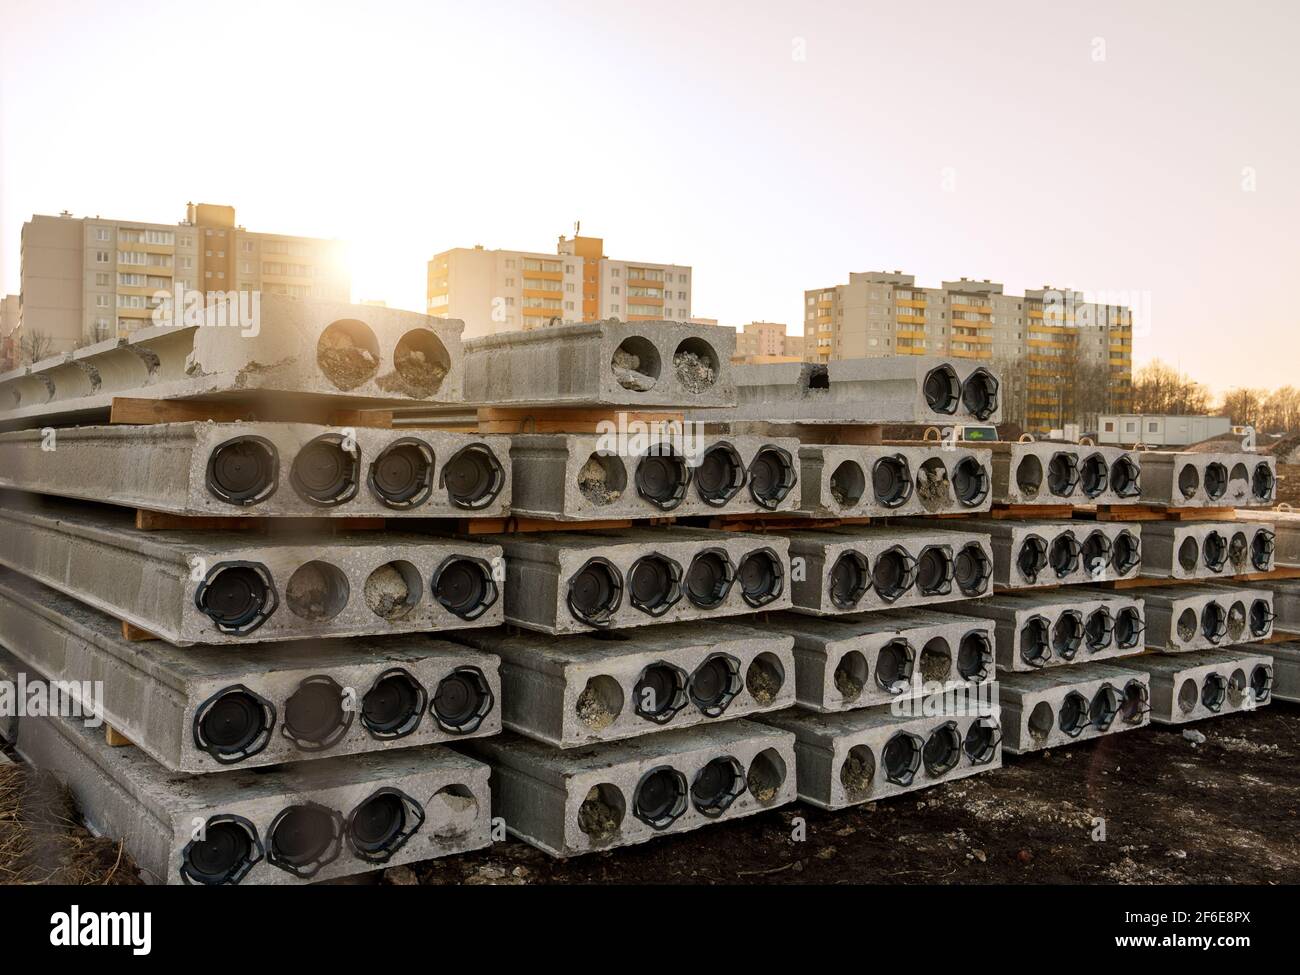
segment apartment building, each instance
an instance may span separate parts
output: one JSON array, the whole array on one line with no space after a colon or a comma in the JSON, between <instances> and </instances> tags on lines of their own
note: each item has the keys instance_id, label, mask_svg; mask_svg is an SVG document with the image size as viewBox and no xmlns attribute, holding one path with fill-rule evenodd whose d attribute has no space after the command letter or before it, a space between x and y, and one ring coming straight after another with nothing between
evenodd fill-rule
<instances>
[{"instance_id":1,"label":"apartment building","mask_svg":"<svg viewBox=\"0 0 1300 975\"><path fill-rule=\"evenodd\" d=\"M108 339L151 324L160 291L174 293L177 285L199 291L258 291L300 297L350 301L351 285L343 242L250 231L236 224L234 207L189 203L185 220L173 225L90 217L34 215L23 227L21 246L21 308L25 334L47 336L52 354Z\"/></svg>"},{"instance_id":2,"label":"apartment building","mask_svg":"<svg viewBox=\"0 0 1300 975\"><path fill-rule=\"evenodd\" d=\"M18 357L18 346L21 336L20 330L19 295L5 295L0 297L0 373L16 366Z\"/></svg>"},{"instance_id":3,"label":"apartment building","mask_svg":"<svg viewBox=\"0 0 1300 975\"><path fill-rule=\"evenodd\" d=\"M560 236L554 254L508 250L488 250L479 245L472 248L457 248L439 253L427 265L427 310L430 315L464 320L466 338L501 332L612 318L628 321L664 319L682 321L691 318L691 267L680 265L607 258L602 238Z\"/></svg>"},{"instance_id":4,"label":"apartment building","mask_svg":"<svg viewBox=\"0 0 1300 975\"><path fill-rule=\"evenodd\" d=\"M1001 283L965 278L942 282L940 288L917 287L914 276L895 271L850 273L849 283L805 291L805 360L819 362L843 358L900 355L942 355L990 361L1007 373L1006 394L1011 412L1021 416L1027 429L1045 431L1073 422L1080 413L1122 412L1130 408L1132 392L1132 315L1128 307L1088 302L1081 292L1049 287L1028 291L1022 296L1005 294Z\"/></svg>"},{"instance_id":5,"label":"apartment building","mask_svg":"<svg viewBox=\"0 0 1300 975\"><path fill-rule=\"evenodd\" d=\"M742 363L756 363L790 361L803 361L803 336L787 334L787 327L784 323L752 322L738 328L735 353L731 361Z\"/></svg>"}]
</instances>

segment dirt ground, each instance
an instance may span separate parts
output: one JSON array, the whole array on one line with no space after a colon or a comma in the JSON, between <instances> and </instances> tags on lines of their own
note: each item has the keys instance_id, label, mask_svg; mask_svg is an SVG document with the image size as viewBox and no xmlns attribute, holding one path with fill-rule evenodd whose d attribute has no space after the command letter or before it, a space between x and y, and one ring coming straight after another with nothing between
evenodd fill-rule
<instances>
[{"instance_id":1,"label":"dirt ground","mask_svg":"<svg viewBox=\"0 0 1300 975\"><path fill-rule=\"evenodd\" d=\"M373 873L366 881L404 884L711 883L1300 883L1300 707L1276 703L1257 712L1201 722L1193 727L1208 738L1203 745L1188 741L1180 728L1153 727L1021 758L1006 756L1004 768L834 814L800 805L627 849L559 861L514 840L477 853ZM89 836L50 780L20 766L0 766L0 883L132 883L135 873L128 856L109 840ZM1105 839L1094 839L1098 818L1104 819ZM804 840L794 839L799 819L804 821Z\"/></svg>"}]
</instances>

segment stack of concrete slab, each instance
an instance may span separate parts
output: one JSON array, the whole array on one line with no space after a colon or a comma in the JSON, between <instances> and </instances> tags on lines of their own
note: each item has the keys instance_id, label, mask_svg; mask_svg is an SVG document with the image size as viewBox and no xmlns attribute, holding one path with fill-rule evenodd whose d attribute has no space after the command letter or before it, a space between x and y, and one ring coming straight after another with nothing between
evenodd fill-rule
<instances>
[{"instance_id":1,"label":"stack of concrete slab","mask_svg":"<svg viewBox=\"0 0 1300 975\"><path fill-rule=\"evenodd\" d=\"M1277 498L1276 458L1251 452L1173 452L1145 451L1140 454L1143 473L1142 500L1146 503L1181 509L1194 508L1228 508L1271 507Z\"/></svg>"},{"instance_id":2,"label":"stack of concrete slab","mask_svg":"<svg viewBox=\"0 0 1300 975\"><path fill-rule=\"evenodd\" d=\"M1238 510L1237 519L1252 523L1263 523L1265 528L1275 533L1273 557L1275 566L1279 568L1295 569L1300 568L1300 512L1277 509L1264 510Z\"/></svg>"},{"instance_id":3,"label":"stack of concrete slab","mask_svg":"<svg viewBox=\"0 0 1300 975\"><path fill-rule=\"evenodd\" d=\"M990 443L993 468L993 500L1001 504L1039 506L1085 503L1114 505L1138 503L1142 497L1142 453L1117 448L1046 442Z\"/></svg>"},{"instance_id":4,"label":"stack of concrete slab","mask_svg":"<svg viewBox=\"0 0 1300 975\"><path fill-rule=\"evenodd\" d=\"M91 828L122 841L148 881L185 884L298 883L344 876L487 846L491 809L487 766L447 748L448 743L496 735L501 729L499 658L489 653L427 636L430 632L494 626L503 620L505 576L499 545L428 532L428 518L480 519L508 514L511 482L508 438L422 431L395 433L370 412L402 404L461 401L460 324L379 309L267 298L266 319L247 332L214 323L152 328L0 377L0 498L0 674L21 687L27 707L0 728L21 755L64 779ZM405 518L402 532L382 531L387 517Z\"/></svg>"}]
</instances>

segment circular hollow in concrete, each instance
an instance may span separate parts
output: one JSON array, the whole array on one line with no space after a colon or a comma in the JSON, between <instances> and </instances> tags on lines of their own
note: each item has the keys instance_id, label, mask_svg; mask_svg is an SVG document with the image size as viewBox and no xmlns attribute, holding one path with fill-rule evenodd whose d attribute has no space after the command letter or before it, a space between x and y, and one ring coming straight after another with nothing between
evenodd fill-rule
<instances>
[{"instance_id":1,"label":"circular hollow in concrete","mask_svg":"<svg viewBox=\"0 0 1300 975\"><path fill-rule=\"evenodd\" d=\"M1189 607L1185 609L1180 613L1177 624L1177 631L1179 638L1185 642L1193 639L1196 635L1198 624L1198 616L1194 609Z\"/></svg>"},{"instance_id":2,"label":"circular hollow in concrete","mask_svg":"<svg viewBox=\"0 0 1300 975\"><path fill-rule=\"evenodd\" d=\"M1073 495L1079 480L1078 459L1075 454L1063 451L1059 451L1050 458L1048 465L1047 477L1049 490L1053 496L1065 498Z\"/></svg>"},{"instance_id":3,"label":"circular hollow in concrete","mask_svg":"<svg viewBox=\"0 0 1300 975\"><path fill-rule=\"evenodd\" d=\"M1031 666L1042 667L1051 656L1051 634L1047 618L1037 614L1024 621L1019 633L1019 649L1022 660Z\"/></svg>"},{"instance_id":4,"label":"circular hollow in concrete","mask_svg":"<svg viewBox=\"0 0 1300 975\"><path fill-rule=\"evenodd\" d=\"M1073 659L1082 645L1085 633L1084 621L1081 613L1075 610L1068 610L1061 613L1052 627L1052 651L1060 658L1067 661Z\"/></svg>"},{"instance_id":5,"label":"circular hollow in concrete","mask_svg":"<svg viewBox=\"0 0 1300 975\"><path fill-rule=\"evenodd\" d=\"M1199 543L1194 536L1188 535L1181 542L1178 549L1178 560L1181 567L1185 572L1194 572L1199 561L1200 549Z\"/></svg>"},{"instance_id":6,"label":"circular hollow in concrete","mask_svg":"<svg viewBox=\"0 0 1300 975\"><path fill-rule=\"evenodd\" d=\"M627 575L627 591L630 603L639 610L653 617L661 616L681 599L682 568L676 561L659 553L652 552L637 559L630 568Z\"/></svg>"},{"instance_id":7,"label":"circular hollow in concrete","mask_svg":"<svg viewBox=\"0 0 1300 975\"><path fill-rule=\"evenodd\" d=\"M659 353L654 343L642 336L633 335L624 339L614 353L611 360L611 369L616 380L624 389L639 392L648 391L654 387L661 374L662 365Z\"/></svg>"},{"instance_id":8,"label":"circular hollow in concrete","mask_svg":"<svg viewBox=\"0 0 1300 975\"><path fill-rule=\"evenodd\" d=\"M1114 540L1112 565L1117 573L1122 576L1127 574L1139 565L1141 557L1141 544L1138 536L1128 529L1123 529L1116 536Z\"/></svg>"},{"instance_id":9,"label":"circular hollow in concrete","mask_svg":"<svg viewBox=\"0 0 1300 975\"><path fill-rule=\"evenodd\" d=\"M726 653L716 652L706 658L689 677L689 695L695 706L708 717L719 717L744 687L741 677L739 660Z\"/></svg>"},{"instance_id":10,"label":"circular hollow in concrete","mask_svg":"<svg viewBox=\"0 0 1300 975\"><path fill-rule=\"evenodd\" d=\"M627 471L623 460L617 456L593 452L578 471L577 484L579 491L585 499L598 506L613 504L622 498L627 488Z\"/></svg>"},{"instance_id":11,"label":"circular hollow in concrete","mask_svg":"<svg viewBox=\"0 0 1300 975\"><path fill-rule=\"evenodd\" d=\"M923 748L923 760L927 773L933 777L940 777L955 768L959 761L962 753L962 737L955 721L949 721L934 729L926 739Z\"/></svg>"},{"instance_id":12,"label":"circular hollow in concrete","mask_svg":"<svg viewBox=\"0 0 1300 975\"><path fill-rule=\"evenodd\" d=\"M1137 465L1128 455L1118 457L1111 466L1110 475L1110 489L1121 498L1137 497L1141 494L1140 479L1140 469Z\"/></svg>"},{"instance_id":13,"label":"circular hollow in concrete","mask_svg":"<svg viewBox=\"0 0 1300 975\"><path fill-rule=\"evenodd\" d=\"M960 503L967 508L979 505L987 498L990 486L990 481L987 469L974 457L968 456L959 460L952 470L952 487Z\"/></svg>"},{"instance_id":14,"label":"circular hollow in concrete","mask_svg":"<svg viewBox=\"0 0 1300 975\"><path fill-rule=\"evenodd\" d=\"M352 500L358 491L361 479L361 466L360 451L341 434L325 434L315 438L301 447L290 466L290 483L294 490L303 500L320 507L334 507Z\"/></svg>"},{"instance_id":15,"label":"circular hollow in concrete","mask_svg":"<svg viewBox=\"0 0 1300 975\"><path fill-rule=\"evenodd\" d=\"M1063 532L1052 540L1049 557L1050 564L1057 576L1062 578L1076 571L1080 563L1081 547L1073 534L1069 532Z\"/></svg>"},{"instance_id":16,"label":"circular hollow in concrete","mask_svg":"<svg viewBox=\"0 0 1300 975\"><path fill-rule=\"evenodd\" d=\"M480 803L468 786L460 783L454 783L442 787L431 797L426 809L426 813L432 834L439 837L447 837L461 835L469 831L476 819Z\"/></svg>"},{"instance_id":17,"label":"circular hollow in concrete","mask_svg":"<svg viewBox=\"0 0 1300 975\"><path fill-rule=\"evenodd\" d=\"M380 385L390 387L412 398L426 399L437 393L451 368L450 356L444 344L431 329L412 329L401 336L394 349L394 367L399 381L390 383L381 380Z\"/></svg>"},{"instance_id":18,"label":"circular hollow in concrete","mask_svg":"<svg viewBox=\"0 0 1300 975\"><path fill-rule=\"evenodd\" d=\"M750 764L746 777L747 787L750 793L762 805L769 805L777 799L787 776L787 768L784 760L776 749L766 749L758 754Z\"/></svg>"},{"instance_id":19,"label":"circular hollow in concrete","mask_svg":"<svg viewBox=\"0 0 1300 975\"><path fill-rule=\"evenodd\" d=\"M590 789L579 807L577 820L579 828L594 843L604 843L614 838L618 833L626 813L626 801L620 789L612 783L600 783Z\"/></svg>"},{"instance_id":20,"label":"circular hollow in concrete","mask_svg":"<svg viewBox=\"0 0 1300 975\"><path fill-rule=\"evenodd\" d=\"M1226 563L1228 555L1228 540L1219 532L1213 530L1207 533L1203 543L1203 556L1206 567L1213 572L1220 572Z\"/></svg>"},{"instance_id":21,"label":"circular hollow in concrete","mask_svg":"<svg viewBox=\"0 0 1300 975\"><path fill-rule=\"evenodd\" d=\"M685 706L689 699L686 688L689 678L684 669L665 661L658 661L643 668L633 689L633 700L635 712L641 717L656 724L665 724L677 715Z\"/></svg>"},{"instance_id":22,"label":"circular hollow in concrete","mask_svg":"<svg viewBox=\"0 0 1300 975\"><path fill-rule=\"evenodd\" d=\"M922 594L928 596L950 594L955 573L955 566L951 550L948 546L932 545L923 549L917 561L917 570L916 585Z\"/></svg>"},{"instance_id":23,"label":"circular hollow in concrete","mask_svg":"<svg viewBox=\"0 0 1300 975\"><path fill-rule=\"evenodd\" d=\"M777 599L784 589L784 571L781 561L773 549L765 547L745 554L741 559L737 572L741 587L742 597L745 603L754 608L760 607Z\"/></svg>"},{"instance_id":24,"label":"circular hollow in concrete","mask_svg":"<svg viewBox=\"0 0 1300 975\"><path fill-rule=\"evenodd\" d=\"M913 490L911 469L906 457L901 454L879 458L872 466L872 490L876 502L888 508L900 507L911 497Z\"/></svg>"},{"instance_id":25,"label":"circular hollow in concrete","mask_svg":"<svg viewBox=\"0 0 1300 975\"><path fill-rule=\"evenodd\" d=\"M830 481L830 494L835 503L842 507L853 507L860 503L865 492L866 486L865 474L861 466L853 461L847 460L840 463L832 473Z\"/></svg>"},{"instance_id":26,"label":"circular hollow in concrete","mask_svg":"<svg viewBox=\"0 0 1300 975\"><path fill-rule=\"evenodd\" d=\"M432 493L435 456L429 444L415 438L403 438L386 446L370 464L368 481L371 491L387 506L399 509L412 508L424 503Z\"/></svg>"},{"instance_id":27,"label":"circular hollow in concrete","mask_svg":"<svg viewBox=\"0 0 1300 975\"><path fill-rule=\"evenodd\" d=\"M735 580L735 568L725 550L719 548L700 551L693 558L685 574L684 587L688 600L695 606L706 609L719 606L726 598Z\"/></svg>"},{"instance_id":28,"label":"circular hollow in concrete","mask_svg":"<svg viewBox=\"0 0 1300 975\"><path fill-rule=\"evenodd\" d=\"M1228 489L1233 500L1245 500L1251 492L1251 474L1245 463L1235 463L1230 471Z\"/></svg>"},{"instance_id":29,"label":"circular hollow in concrete","mask_svg":"<svg viewBox=\"0 0 1300 975\"><path fill-rule=\"evenodd\" d=\"M1224 677L1215 671L1206 675L1202 685L1200 699L1202 704L1212 712L1218 712L1222 707L1227 695L1227 683Z\"/></svg>"},{"instance_id":30,"label":"circular hollow in concrete","mask_svg":"<svg viewBox=\"0 0 1300 975\"><path fill-rule=\"evenodd\" d=\"M952 650L948 640L941 636L935 636L922 647L919 663L921 679L926 682L941 682L949 679L953 668Z\"/></svg>"},{"instance_id":31,"label":"circular hollow in concrete","mask_svg":"<svg viewBox=\"0 0 1300 975\"><path fill-rule=\"evenodd\" d=\"M992 563L978 542L969 542L960 549L954 562L954 578L961 592L967 596L981 595L987 590L993 569Z\"/></svg>"},{"instance_id":32,"label":"circular hollow in concrete","mask_svg":"<svg viewBox=\"0 0 1300 975\"><path fill-rule=\"evenodd\" d=\"M1227 616L1227 634L1231 642L1237 642L1245 632L1247 624L1247 611L1243 601L1238 600L1229 605Z\"/></svg>"},{"instance_id":33,"label":"circular hollow in concrete","mask_svg":"<svg viewBox=\"0 0 1300 975\"><path fill-rule=\"evenodd\" d=\"M1030 535L1023 540L1016 558L1017 569L1025 580L1031 583L1036 582L1040 572L1046 567L1048 559L1046 540L1039 535Z\"/></svg>"},{"instance_id":34,"label":"circular hollow in concrete","mask_svg":"<svg viewBox=\"0 0 1300 975\"><path fill-rule=\"evenodd\" d=\"M890 693L901 693L911 681L915 663L915 651L906 639L900 637L891 640L878 650L875 668L875 679L880 688Z\"/></svg>"},{"instance_id":35,"label":"circular hollow in concrete","mask_svg":"<svg viewBox=\"0 0 1300 975\"><path fill-rule=\"evenodd\" d=\"M1136 646L1142 634L1144 627L1142 615L1136 607L1130 606L1120 610L1116 616L1114 633L1117 646L1121 649L1129 649Z\"/></svg>"},{"instance_id":36,"label":"circular hollow in concrete","mask_svg":"<svg viewBox=\"0 0 1300 975\"><path fill-rule=\"evenodd\" d=\"M600 731L610 726L622 712L626 700L620 683L609 675L595 675L588 679L576 702L575 709L578 717L584 725L594 731Z\"/></svg>"},{"instance_id":37,"label":"circular hollow in concrete","mask_svg":"<svg viewBox=\"0 0 1300 975\"><path fill-rule=\"evenodd\" d=\"M962 387L962 402L966 409L978 420L985 421L997 410L999 382L993 374L983 367L979 367L968 376Z\"/></svg>"},{"instance_id":38,"label":"circular hollow in concrete","mask_svg":"<svg viewBox=\"0 0 1300 975\"><path fill-rule=\"evenodd\" d=\"M742 459L738 452L729 442L718 442L708 447L704 452L695 473L694 480L696 491L702 500L712 506L722 506L736 496L745 483L747 475Z\"/></svg>"},{"instance_id":39,"label":"circular hollow in concrete","mask_svg":"<svg viewBox=\"0 0 1300 975\"><path fill-rule=\"evenodd\" d=\"M715 385L719 374L720 365L716 350L706 341L696 336L684 340L675 349L673 358L674 370L682 387L690 392L701 392Z\"/></svg>"},{"instance_id":40,"label":"circular hollow in concrete","mask_svg":"<svg viewBox=\"0 0 1300 975\"><path fill-rule=\"evenodd\" d=\"M423 590L423 583L418 569L410 562L403 560L394 560L378 567L368 577L364 586L364 598L367 606L376 616L391 621L403 618L420 602Z\"/></svg>"},{"instance_id":41,"label":"circular hollow in concrete","mask_svg":"<svg viewBox=\"0 0 1300 975\"><path fill-rule=\"evenodd\" d=\"M887 780L896 784L906 786L911 784L921 764L924 744L922 739L917 735L905 732L897 732L888 740L882 752L882 759Z\"/></svg>"},{"instance_id":42,"label":"circular hollow in concrete","mask_svg":"<svg viewBox=\"0 0 1300 975\"><path fill-rule=\"evenodd\" d=\"M332 323L323 330L317 342L317 364L327 380L340 391L350 391L371 380L377 372L380 364L378 341L372 329L365 323L356 319L341 319Z\"/></svg>"},{"instance_id":43,"label":"circular hollow in concrete","mask_svg":"<svg viewBox=\"0 0 1300 975\"><path fill-rule=\"evenodd\" d=\"M1097 652L1110 646L1115 637L1115 620L1107 607L1100 607L1089 614L1085 623L1085 638L1090 652Z\"/></svg>"},{"instance_id":44,"label":"circular hollow in concrete","mask_svg":"<svg viewBox=\"0 0 1300 975\"><path fill-rule=\"evenodd\" d=\"M665 765L648 771L637 784L633 797L633 816L655 829L665 829L682 816L688 808L688 784L684 775L678 769Z\"/></svg>"},{"instance_id":45,"label":"circular hollow in concrete","mask_svg":"<svg viewBox=\"0 0 1300 975\"><path fill-rule=\"evenodd\" d=\"M876 766L875 755L867 745L861 744L851 747L840 769L839 777L847 799L851 801L857 801L869 797L873 791Z\"/></svg>"},{"instance_id":46,"label":"circular hollow in concrete","mask_svg":"<svg viewBox=\"0 0 1300 975\"><path fill-rule=\"evenodd\" d=\"M840 658L833 675L833 682L844 703L852 703L860 697L869 679L869 668L865 657L860 651L850 650Z\"/></svg>"},{"instance_id":47,"label":"circular hollow in concrete","mask_svg":"<svg viewBox=\"0 0 1300 975\"><path fill-rule=\"evenodd\" d=\"M1076 737L1088 725L1090 701L1077 691L1070 691L1061 702L1058 723L1062 732L1071 737Z\"/></svg>"},{"instance_id":48,"label":"circular hollow in concrete","mask_svg":"<svg viewBox=\"0 0 1300 975\"><path fill-rule=\"evenodd\" d=\"M1036 498L1042 487L1044 473L1041 461L1035 454L1025 454L1016 467L1016 480L1017 488L1022 498L1029 500Z\"/></svg>"},{"instance_id":49,"label":"circular hollow in concrete","mask_svg":"<svg viewBox=\"0 0 1300 975\"><path fill-rule=\"evenodd\" d=\"M764 652L757 655L746 670L745 681L746 688L757 703L766 705L775 701L783 686L786 678L785 668L777 656L769 652Z\"/></svg>"},{"instance_id":50,"label":"circular hollow in concrete","mask_svg":"<svg viewBox=\"0 0 1300 975\"><path fill-rule=\"evenodd\" d=\"M1207 497L1211 500L1217 500L1223 497L1227 492L1229 476L1225 465L1218 462L1212 462L1206 465L1204 476L1204 484Z\"/></svg>"},{"instance_id":51,"label":"circular hollow in concrete","mask_svg":"<svg viewBox=\"0 0 1300 975\"><path fill-rule=\"evenodd\" d=\"M1000 728L995 719L986 717L977 719L970 725L963 743L963 750L972 764L979 765L986 764L995 756L1000 737Z\"/></svg>"},{"instance_id":52,"label":"circular hollow in concrete","mask_svg":"<svg viewBox=\"0 0 1300 975\"><path fill-rule=\"evenodd\" d=\"M1191 499L1197 492L1200 486L1200 474L1195 464L1187 463L1179 471L1177 479L1178 490L1184 499Z\"/></svg>"},{"instance_id":53,"label":"circular hollow in concrete","mask_svg":"<svg viewBox=\"0 0 1300 975\"><path fill-rule=\"evenodd\" d=\"M1104 531L1097 529L1088 534L1081 547L1081 553L1084 567L1090 574L1095 575L1102 573L1111 565L1113 557L1113 546L1110 538Z\"/></svg>"},{"instance_id":54,"label":"circular hollow in concrete","mask_svg":"<svg viewBox=\"0 0 1300 975\"><path fill-rule=\"evenodd\" d=\"M850 550L844 552L837 558L830 571L829 597L834 606L840 609L848 609L856 606L871 586L871 578L866 558L859 552Z\"/></svg>"},{"instance_id":55,"label":"circular hollow in concrete","mask_svg":"<svg viewBox=\"0 0 1300 975\"><path fill-rule=\"evenodd\" d=\"M1199 697L1199 690L1195 679L1186 677L1180 685L1177 698L1179 708L1185 714L1190 714L1195 710Z\"/></svg>"},{"instance_id":56,"label":"circular hollow in concrete","mask_svg":"<svg viewBox=\"0 0 1300 975\"><path fill-rule=\"evenodd\" d=\"M1046 740L1055 724L1055 715L1051 705L1044 701L1040 701L1032 710L1028 720L1028 729L1032 737L1039 742Z\"/></svg>"},{"instance_id":57,"label":"circular hollow in concrete","mask_svg":"<svg viewBox=\"0 0 1300 975\"><path fill-rule=\"evenodd\" d=\"M243 506L253 505L270 497L278 487L279 465L278 451L270 441L257 436L241 436L225 441L211 450L206 469L206 485L209 492L224 503Z\"/></svg>"},{"instance_id":58,"label":"circular hollow in concrete","mask_svg":"<svg viewBox=\"0 0 1300 975\"><path fill-rule=\"evenodd\" d=\"M959 644L957 662L958 675L965 681L982 681L987 678L993 667L993 648L988 635L982 631L972 630L963 635Z\"/></svg>"},{"instance_id":59,"label":"circular hollow in concrete","mask_svg":"<svg viewBox=\"0 0 1300 975\"><path fill-rule=\"evenodd\" d=\"M1248 685L1246 675L1243 669L1238 668L1233 670L1228 680L1227 687L1227 698L1234 707L1240 707L1245 700Z\"/></svg>"},{"instance_id":60,"label":"circular hollow in concrete","mask_svg":"<svg viewBox=\"0 0 1300 975\"><path fill-rule=\"evenodd\" d=\"M693 805L701 814L711 818L719 816L743 793L746 787L744 772L739 762L732 756L722 756L711 760L697 772L691 784L690 792Z\"/></svg>"},{"instance_id":61,"label":"circular hollow in concrete","mask_svg":"<svg viewBox=\"0 0 1300 975\"><path fill-rule=\"evenodd\" d=\"M1149 709L1149 691L1146 685L1137 680L1132 680L1125 686L1124 695L1124 702L1121 712L1121 716L1125 723L1133 724L1139 722Z\"/></svg>"},{"instance_id":62,"label":"circular hollow in concrete","mask_svg":"<svg viewBox=\"0 0 1300 975\"><path fill-rule=\"evenodd\" d=\"M1250 680L1251 692L1256 703L1263 703L1270 697L1273 680L1272 669L1265 664L1257 664L1252 670Z\"/></svg>"},{"instance_id":63,"label":"circular hollow in concrete","mask_svg":"<svg viewBox=\"0 0 1300 975\"><path fill-rule=\"evenodd\" d=\"M1261 462L1255 466L1251 481L1251 493L1256 501L1268 501L1272 499L1276 485L1276 479L1274 473L1267 463Z\"/></svg>"},{"instance_id":64,"label":"circular hollow in concrete","mask_svg":"<svg viewBox=\"0 0 1300 975\"><path fill-rule=\"evenodd\" d=\"M324 561L314 560L301 565L290 577L286 590L286 603L293 614L305 620L324 621L334 618L346 607L350 594L347 578L338 567Z\"/></svg>"},{"instance_id":65,"label":"circular hollow in concrete","mask_svg":"<svg viewBox=\"0 0 1300 975\"><path fill-rule=\"evenodd\" d=\"M1213 643L1218 643L1227 632L1227 612L1224 606L1216 601L1210 601L1204 606L1201 616L1201 629L1204 636Z\"/></svg>"},{"instance_id":66,"label":"circular hollow in concrete","mask_svg":"<svg viewBox=\"0 0 1300 975\"><path fill-rule=\"evenodd\" d=\"M926 376L923 383L923 390L927 404L932 411L947 415L955 414L961 395L961 386L955 370L946 363L931 370Z\"/></svg>"},{"instance_id":67,"label":"circular hollow in concrete","mask_svg":"<svg viewBox=\"0 0 1300 975\"><path fill-rule=\"evenodd\" d=\"M1109 482L1110 468L1104 456L1099 453L1093 453L1084 459L1080 466L1080 485L1085 495L1091 499L1095 498L1105 491Z\"/></svg>"},{"instance_id":68,"label":"circular hollow in concrete","mask_svg":"<svg viewBox=\"0 0 1300 975\"><path fill-rule=\"evenodd\" d=\"M1268 602L1264 599L1257 599L1252 602L1249 614L1249 624L1251 635L1257 638L1267 636L1270 632L1274 616L1273 612Z\"/></svg>"},{"instance_id":69,"label":"circular hollow in concrete","mask_svg":"<svg viewBox=\"0 0 1300 975\"><path fill-rule=\"evenodd\" d=\"M950 502L952 495L951 484L947 468L941 458L933 457L925 461L919 466L916 477L915 494L922 506L928 511L938 511Z\"/></svg>"}]
</instances>

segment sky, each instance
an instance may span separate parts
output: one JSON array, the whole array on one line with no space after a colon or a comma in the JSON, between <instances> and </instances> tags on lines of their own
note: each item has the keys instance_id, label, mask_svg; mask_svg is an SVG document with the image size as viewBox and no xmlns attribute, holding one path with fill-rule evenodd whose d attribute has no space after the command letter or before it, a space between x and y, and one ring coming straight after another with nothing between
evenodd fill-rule
<instances>
[{"instance_id":1,"label":"sky","mask_svg":"<svg viewBox=\"0 0 1300 975\"><path fill-rule=\"evenodd\" d=\"M232 204L249 230L341 238L349 243L355 298L422 310L427 259L456 245L548 251L579 221L611 257L692 265L694 314L732 325L760 319L801 327L803 290L846 282L850 271L901 269L929 287L960 276L1000 281L1012 293L1049 284L1136 307L1135 360L1163 358L1217 390L1300 381L1300 331L1295 290L1300 220L1300 3L765 2L396 2L80 2L0 0L0 289L18 292L20 226L35 212L175 223L189 201Z\"/></svg>"}]
</instances>

